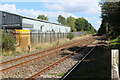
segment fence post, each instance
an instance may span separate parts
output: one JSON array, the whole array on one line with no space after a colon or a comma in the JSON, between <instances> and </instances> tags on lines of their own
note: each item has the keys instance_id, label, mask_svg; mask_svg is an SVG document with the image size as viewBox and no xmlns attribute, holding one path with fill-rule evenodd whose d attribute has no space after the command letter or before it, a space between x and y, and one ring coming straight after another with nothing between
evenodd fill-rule
<instances>
[{"instance_id":1,"label":"fence post","mask_svg":"<svg viewBox=\"0 0 120 80\"><path fill-rule=\"evenodd\" d=\"M64 32L62 33L63 35L63 40L64 38Z\"/></svg>"},{"instance_id":2,"label":"fence post","mask_svg":"<svg viewBox=\"0 0 120 80\"><path fill-rule=\"evenodd\" d=\"M43 34L43 39L44 37L43 42L45 42L45 31Z\"/></svg>"},{"instance_id":3,"label":"fence post","mask_svg":"<svg viewBox=\"0 0 120 80\"><path fill-rule=\"evenodd\" d=\"M41 37L42 41L43 43L43 34L45 33L41 33L42 39Z\"/></svg>"},{"instance_id":4,"label":"fence post","mask_svg":"<svg viewBox=\"0 0 120 80\"><path fill-rule=\"evenodd\" d=\"M58 39L60 40L60 36L59 34L61 33L58 33L58 37L59 37Z\"/></svg>"},{"instance_id":5,"label":"fence post","mask_svg":"<svg viewBox=\"0 0 120 80\"><path fill-rule=\"evenodd\" d=\"M34 32L32 37L33 39L33 46L35 43L34 44L35 38L35 34Z\"/></svg>"},{"instance_id":6,"label":"fence post","mask_svg":"<svg viewBox=\"0 0 120 80\"><path fill-rule=\"evenodd\" d=\"M33 44L32 40L33 42L32 38L32 34L30 30L30 38L31 46L33 45L32 42Z\"/></svg>"},{"instance_id":7,"label":"fence post","mask_svg":"<svg viewBox=\"0 0 120 80\"><path fill-rule=\"evenodd\" d=\"M53 38L53 33L51 33L51 40L53 43L54 36Z\"/></svg>"},{"instance_id":8,"label":"fence post","mask_svg":"<svg viewBox=\"0 0 120 80\"><path fill-rule=\"evenodd\" d=\"M61 38L61 33L59 33L59 41Z\"/></svg>"},{"instance_id":9,"label":"fence post","mask_svg":"<svg viewBox=\"0 0 120 80\"><path fill-rule=\"evenodd\" d=\"M45 33L45 43L46 41L46 31Z\"/></svg>"},{"instance_id":10,"label":"fence post","mask_svg":"<svg viewBox=\"0 0 120 80\"><path fill-rule=\"evenodd\" d=\"M39 42L39 31L38 33L38 44Z\"/></svg>"},{"instance_id":11,"label":"fence post","mask_svg":"<svg viewBox=\"0 0 120 80\"><path fill-rule=\"evenodd\" d=\"M37 45L39 42L39 31L37 34Z\"/></svg>"},{"instance_id":12,"label":"fence post","mask_svg":"<svg viewBox=\"0 0 120 80\"><path fill-rule=\"evenodd\" d=\"M59 40L59 36L57 31L57 40Z\"/></svg>"},{"instance_id":13,"label":"fence post","mask_svg":"<svg viewBox=\"0 0 120 80\"><path fill-rule=\"evenodd\" d=\"M54 34L54 42L55 40L55 32Z\"/></svg>"},{"instance_id":14,"label":"fence post","mask_svg":"<svg viewBox=\"0 0 120 80\"><path fill-rule=\"evenodd\" d=\"M40 33L40 40L42 44L42 35L41 34L43 33Z\"/></svg>"},{"instance_id":15,"label":"fence post","mask_svg":"<svg viewBox=\"0 0 120 80\"><path fill-rule=\"evenodd\" d=\"M35 46L38 42L37 35L38 34L37 32L35 36L36 37Z\"/></svg>"},{"instance_id":16,"label":"fence post","mask_svg":"<svg viewBox=\"0 0 120 80\"><path fill-rule=\"evenodd\" d=\"M50 43L51 41L51 31L50 33Z\"/></svg>"},{"instance_id":17,"label":"fence post","mask_svg":"<svg viewBox=\"0 0 120 80\"><path fill-rule=\"evenodd\" d=\"M61 33L62 37L61 37L63 40L63 33Z\"/></svg>"}]
</instances>

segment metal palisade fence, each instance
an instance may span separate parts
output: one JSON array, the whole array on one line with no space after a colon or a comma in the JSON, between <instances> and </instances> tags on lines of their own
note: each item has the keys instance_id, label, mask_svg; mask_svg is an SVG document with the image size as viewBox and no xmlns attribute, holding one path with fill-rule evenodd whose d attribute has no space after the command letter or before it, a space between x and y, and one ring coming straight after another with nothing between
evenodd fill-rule
<instances>
[{"instance_id":1,"label":"metal palisade fence","mask_svg":"<svg viewBox=\"0 0 120 80\"><path fill-rule=\"evenodd\" d=\"M59 40L65 38L67 38L67 34L69 33L30 33L31 43L31 45L34 45L40 43L47 42L51 42Z\"/></svg>"},{"instance_id":2,"label":"metal palisade fence","mask_svg":"<svg viewBox=\"0 0 120 80\"><path fill-rule=\"evenodd\" d=\"M57 41L61 39L67 38L67 34L69 33L54 33L48 32L50 33L46 32L48 33L43 33L39 32L41 33L37 32L39 33L33 32L31 32L30 35L31 41L31 45L35 45L39 43L48 42L52 42ZM72 33L74 36L75 37L86 34L83 32L72 32Z\"/></svg>"}]
</instances>

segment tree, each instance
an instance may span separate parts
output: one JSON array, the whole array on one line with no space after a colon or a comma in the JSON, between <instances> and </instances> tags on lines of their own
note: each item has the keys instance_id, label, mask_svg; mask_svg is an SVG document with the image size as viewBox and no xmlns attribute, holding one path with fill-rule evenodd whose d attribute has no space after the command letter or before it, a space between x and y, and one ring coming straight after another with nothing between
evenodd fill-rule
<instances>
[{"instance_id":1,"label":"tree","mask_svg":"<svg viewBox=\"0 0 120 80\"><path fill-rule=\"evenodd\" d=\"M96 31L92 25L84 18L83 17L81 18L77 18L75 22L75 27L77 31L86 31L95 32Z\"/></svg>"},{"instance_id":2,"label":"tree","mask_svg":"<svg viewBox=\"0 0 120 80\"><path fill-rule=\"evenodd\" d=\"M85 27L84 26L84 31L89 31L89 27L93 27L91 26L89 26L89 24L87 20L83 18Z\"/></svg>"},{"instance_id":3,"label":"tree","mask_svg":"<svg viewBox=\"0 0 120 80\"><path fill-rule=\"evenodd\" d=\"M76 19L75 24L75 28L76 26L77 31L83 31L87 30L88 23L87 19L86 21L83 17L81 18Z\"/></svg>"},{"instance_id":4,"label":"tree","mask_svg":"<svg viewBox=\"0 0 120 80\"><path fill-rule=\"evenodd\" d=\"M104 35L102 34L106 34L106 28L104 20L102 20L102 22L98 31L98 33Z\"/></svg>"},{"instance_id":5,"label":"tree","mask_svg":"<svg viewBox=\"0 0 120 80\"><path fill-rule=\"evenodd\" d=\"M65 18L61 15L59 15L57 21L61 24L66 25L66 18Z\"/></svg>"},{"instance_id":6,"label":"tree","mask_svg":"<svg viewBox=\"0 0 120 80\"><path fill-rule=\"evenodd\" d=\"M82 17L83 18L79 18L75 19L75 18L71 16L67 17L67 19L61 15L60 16L59 14L58 19L57 21L61 24L68 26L71 28L71 32L82 31L86 31L95 32L96 31L92 25L84 18Z\"/></svg>"},{"instance_id":7,"label":"tree","mask_svg":"<svg viewBox=\"0 0 120 80\"><path fill-rule=\"evenodd\" d=\"M84 27L83 23L82 18L77 18L79 19L76 19L75 23L75 27L77 31L83 31L83 27Z\"/></svg>"},{"instance_id":8,"label":"tree","mask_svg":"<svg viewBox=\"0 0 120 80\"><path fill-rule=\"evenodd\" d=\"M67 17L67 26L71 27L71 32L76 32L75 23L75 18L71 16L69 17Z\"/></svg>"},{"instance_id":9,"label":"tree","mask_svg":"<svg viewBox=\"0 0 120 80\"><path fill-rule=\"evenodd\" d=\"M102 13L101 16L102 20L102 24L100 28L101 29L106 28L106 33L110 35L111 36L115 36L116 37L120 35L120 22L119 24L120 20L120 14L119 16L120 10L120 5L119 7L120 3L120 2L101 2L100 4L102 9ZM100 29L99 32L101 31Z\"/></svg>"},{"instance_id":10,"label":"tree","mask_svg":"<svg viewBox=\"0 0 120 80\"><path fill-rule=\"evenodd\" d=\"M44 15L40 15L36 18L43 20L47 20L48 22L48 18Z\"/></svg>"}]
</instances>

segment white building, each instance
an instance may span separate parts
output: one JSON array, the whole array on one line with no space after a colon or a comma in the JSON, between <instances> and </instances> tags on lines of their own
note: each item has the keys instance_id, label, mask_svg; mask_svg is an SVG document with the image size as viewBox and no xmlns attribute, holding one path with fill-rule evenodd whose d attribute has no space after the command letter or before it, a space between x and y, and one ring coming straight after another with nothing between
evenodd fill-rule
<instances>
[{"instance_id":1,"label":"white building","mask_svg":"<svg viewBox=\"0 0 120 80\"><path fill-rule=\"evenodd\" d=\"M0 21L2 28L9 29L18 29L29 30L37 32L48 32L48 33L50 32L55 33L59 33L57 32L62 33L66 33L70 32L70 27L65 26L60 24L47 21L43 20L37 19L26 17L19 15L11 13L6 12L4 11L0 11L0 19L1 17Z\"/></svg>"}]
</instances>

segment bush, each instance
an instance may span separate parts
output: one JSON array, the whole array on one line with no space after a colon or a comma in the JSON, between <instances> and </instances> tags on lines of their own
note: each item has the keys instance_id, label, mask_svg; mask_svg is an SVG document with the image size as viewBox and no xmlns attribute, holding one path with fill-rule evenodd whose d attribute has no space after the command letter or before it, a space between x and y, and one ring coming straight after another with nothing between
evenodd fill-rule
<instances>
[{"instance_id":1,"label":"bush","mask_svg":"<svg viewBox=\"0 0 120 80\"><path fill-rule=\"evenodd\" d=\"M9 33L5 33L3 30L2 35L2 50L7 51L11 51L15 50L15 46L16 42L13 36L11 36L13 35Z\"/></svg>"},{"instance_id":2,"label":"bush","mask_svg":"<svg viewBox=\"0 0 120 80\"><path fill-rule=\"evenodd\" d=\"M68 33L67 36L67 38L71 40L74 36L72 33Z\"/></svg>"}]
</instances>

